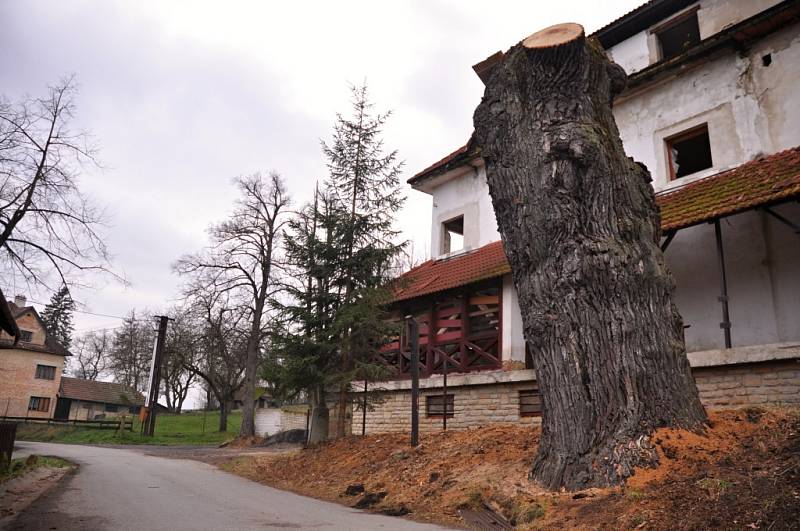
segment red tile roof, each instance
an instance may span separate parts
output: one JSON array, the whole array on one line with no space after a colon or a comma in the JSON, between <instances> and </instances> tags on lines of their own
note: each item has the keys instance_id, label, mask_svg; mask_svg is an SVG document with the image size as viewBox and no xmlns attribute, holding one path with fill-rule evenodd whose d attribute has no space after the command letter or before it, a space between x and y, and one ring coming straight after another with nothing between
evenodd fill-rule
<instances>
[{"instance_id":1,"label":"red tile roof","mask_svg":"<svg viewBox=\"0 0 800 531\"><path fill-rule=\"evenodd\" d=\"M475 150L468 150L469 144L465 144L459 148L433 164L414 175L406 181L412 185L426 178L449 170L462 165L467 162L471 158L478 155Z\"/></svg>"},{"instance_id":2,"label":"red tile roof","mask_svg":"<svg viewBox=\"0 0 800 531\"><path fill-rule=\"evenodd\" d=\"M449 258L430 260L411 270L400 277L401 286L396 292L395 301L405 300L457 287L509 273L511 270L505 255L501 241L496 241L470 252Z\"/></svg>"},{"instance_id":3,"label":"red tile roof","mask_svg":"<svg viewBox=\"0 0 800 531\"><path fill-rule=\"evenodd\" d=\"M664 231L680 229L717 218L734 214L760 206L764 206L793 197L800 196L800 146L767 157L751 161L734 168L685 185L677 189L668 190L657 194L656 198L661 210L661 224Z\"/></svg>"},{"instance_id":4,"label":"red tile roof","mask_svg":"<svg viewBox=\"0 0 800 531\"><path fill-rule=\"evenodd\" d=\"M656 198L661 210L661 224L664 231L680 229L761 206L765 206L794 197L800 198L800 146L760 159L749 162L732 169L687 184L679 188L658 194ZM428 261L402 275L398 280L401 287L396 290L395 302L451 289L509 273L511 270L504 253L501 241L497 241L470 252L449 258Z\"/></svg>"},{"instance_id":5,"label":"red tile roof","mask_svg":"<svg viewBox=\"0 0 800 531\"><path fill-rule=\"evenodd\" d=\"M131 388L122 384L89 380L76 378L62 377L59 392L59 396L64 398L91 402L117 404L129 406L132 405L144 405L144 398L142 394Z\"/></svg>"}]
</instances>

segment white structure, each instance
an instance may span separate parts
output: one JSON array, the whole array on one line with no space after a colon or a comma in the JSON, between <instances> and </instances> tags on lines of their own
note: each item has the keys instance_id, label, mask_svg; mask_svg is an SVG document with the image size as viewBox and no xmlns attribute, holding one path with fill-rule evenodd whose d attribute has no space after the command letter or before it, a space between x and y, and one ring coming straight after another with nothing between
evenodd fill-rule
<instances>
[{"instance_id":1,"label":"white structure","mask_svg":"<svg viewBox=\"0 0 800 531\"><path fill-rule=\"evenodd\" d=\"M652 0L591 35L628 74L628 87L614 100L614 113L626 153L649 168L662 214L663 248L676 282L676 302L684 319L687 350L704 402L715 405L800 400L800 108L800 0L754 0ZM420 334L427 419L445 413L457 427L530 416L538 391L525 346L517 297L502 248L479 149L471 142L408 180L416 190L432 195L431 260L405 274L395 302L399 315L414 314L421 323ZM384 384L390 399L367 420L367 430L406 429L407 380ZM403 375L408 375L408 340L401 337L383 357ZM473 67L482 80L503 57L500 51ZM446 362L455 399L442 397L440 377ZM760 379L785 378L786 396L774 394ZM730 382L733 391L714 388L716 380ZM474 409L493 400L493 413ZM451 374L481 370L481 375Z\"/></svg>"}]
</instances>

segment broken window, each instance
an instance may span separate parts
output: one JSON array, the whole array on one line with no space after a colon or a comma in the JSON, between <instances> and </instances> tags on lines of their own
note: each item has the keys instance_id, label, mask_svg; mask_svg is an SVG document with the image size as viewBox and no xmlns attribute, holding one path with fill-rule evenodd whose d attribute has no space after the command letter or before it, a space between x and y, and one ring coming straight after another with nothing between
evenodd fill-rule
<instances>
[{"instance_id":1,"label":"broken window","mask_svg":"<svg viewBox=\"0 0 800 531\"><path fill-rule=\"evenodd\" d=\"M707 123L700 126L666 139L666 144L668 155L670 175L671 179L680 178L711 167L713 166Z\"/></svg>"},{"instance_id":2,"label":"broken window","mask_svg":"<svg viewBox=\"0 0 800 531\"><path fill-rule=\"evenodd\" d=\"M541 399L538 387L534 389L522 390L519 391L519 413L521 417L537 417L541 416Z\"/></svg>"},{"instance_id":3,"label":"broken window","mask_svg":"<svg viewBox=\"0 0 800 531\"><path fill-rule=\"evenodd\" d=\"M27 330L20 330L20 336L19 340L22 342L31 342L32 340L32 332Z\"/></svg>"},{"instance_id":4,"label":"broken window","mask_svg":"<svg viewBox=\"0 0 800 531\"><path fill-rule=\"evenodd\" d=\"M697 14L697 10L692 11L681 15L670 21L669 21L653 31L656 35L660 49L660 59L665 60L679 55L700 42L700 35Z\"/></svg>"},{"instance_id":5,"label":"broken window","mask_svg":"<svg viewBox=\"0 0 800 531\"><path fill-rule=\"evenodd\" d=\"M458 217L442 223L442 232L443 230L441 254L445 254L457 251L463 249L464 243L464 219L462 215Z\"/></svg>"},{"instance_id":6,"label":"broken window","mask_svg":"<svg viewBox=\"0 0 800 531\"><path fill-rule=\"evenodd\" d=\"M445 406L447 418L453 418L454 414L454 395L448 394L446 397L446 407L445 404L445 399L444 395L431 395L426 397L426 416L429 418L442 418L445 413Z\"/></svg>"}]
</instances>

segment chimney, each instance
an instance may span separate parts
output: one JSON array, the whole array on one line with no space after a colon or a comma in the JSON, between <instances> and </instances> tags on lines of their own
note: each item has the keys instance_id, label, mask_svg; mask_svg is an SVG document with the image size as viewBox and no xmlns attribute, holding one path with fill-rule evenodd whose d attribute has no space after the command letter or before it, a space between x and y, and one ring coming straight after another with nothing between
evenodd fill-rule
<instances>
[{"instance_id":1,"label":"chimney","mask_svg":"<svg viewBox=\"0 0 800 531\"><path fill-rule=\"evenodd\" d=\"M27 300L26 296L21 294L17 294L14 299L14 303L17 307L21 308L26 307Z\"/></svg>"}]
</instances>

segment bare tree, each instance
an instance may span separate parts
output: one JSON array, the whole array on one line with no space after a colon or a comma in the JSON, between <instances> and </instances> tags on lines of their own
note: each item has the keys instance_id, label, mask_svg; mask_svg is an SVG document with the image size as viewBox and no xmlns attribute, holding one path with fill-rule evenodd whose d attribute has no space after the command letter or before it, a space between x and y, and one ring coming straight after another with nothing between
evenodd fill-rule
<instances>
[{"instance_id":1,"label":"bare tree","mask_svg":"<svg viewBox=\"0 0 800 531\"><path fill-rule=\"evenodd\" d=\"M89 143L87 133L72 130L76 89L73 78L68 78L49 88L47 97L30 98L14 104L0 97L0 259L3 270L10 274L19 274L29 283L47 286L53 275L57 276L57 284L74 282L74 274L87 271L108 271L108 251L98 231L102 224L102 214L78 188L79 167L85 163L96 164L95 151Z\"/></svg>"},{"instance_id":2,"label":"bare tree","mask_svg":"<svg viewBox=\"0 0 800 531\"><path fill-rule=\"evenodd\" d=\"M197 373L189 369L194 365L200 354L202 335L197 329L196 323L185 308L176 308L171 312L173 320L168 330L165 347L162 374L162 381L163 391L169 411L179 414L190 390L197 381Z\"/></svg>"},{"instance_id":3,"label":"bare tree","mask_svg":"<svg viewBox=\"0 0 800 531\"><path fill-rule=\"evenodd\" d=\"M109 361L108 368L116 381L143 392L147 392L148 378L152 356L154 331L153 326L153 321L148 315L141 315L137 318L137 313L133 309L125 319L122 325L115 333L113 340L113 346L109 354Z\"/></svg>"},{"instance_id":4,"label":"bare tree","mask_svg":"<svg viewBox=\"0 0 800 531\"><path fill-rule=\"evenodd\" d=\"M217 401L220 407L219 432L227 431L227 419L235 394L243 384L245 364L247 354L246 325L248 314L247 310L236 304L232 298L230 292L219 290L208 279L196 280L185 288L187 307L190 312L186 317L195 323L194 330L198 337L199 353L192 359L186 359L186 368L204 380L206 389Z\"/></svg>"},{"instance_id":5,"label":"bare tree","mask_svg":"<svg viewBox=\"0 0 800 531\"><path fill-rule=\"evenodd\" d=\"M73 354L69 361L71 376L83 379L96 380L107 372L109 364L109 356L113 343L113 337L105 330L87 332L79 337L76 342Z\"/></svg>"},{"instance_id":6,"label":"bare tree","mask_svg":"<svg viewBox=\"0 0 800 531\"><path fill-rule=\"evenodd\" d=\"M258 173L235 180L240 196L229 219L209 229L211 245L204 253L183 257L175 266L179 274L191 274L205 272L201 277L212 281L215 288L243 301L249 310L249 324L246 343L245 373L242 421L240 435L249 437L255 433L254 410L256 380L259 375L259 360L264 336L264 318L269 310L268 303L279 287L274 278L279 265L275 257L279 238L285 223L284 216L289 204L289 198L283 180L279 174L271 172L266 179Z\"/></svg>"}]
</instances>

